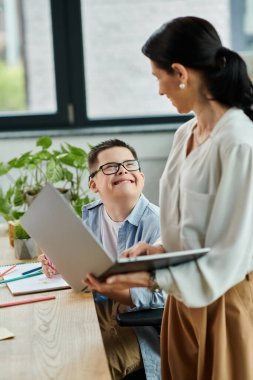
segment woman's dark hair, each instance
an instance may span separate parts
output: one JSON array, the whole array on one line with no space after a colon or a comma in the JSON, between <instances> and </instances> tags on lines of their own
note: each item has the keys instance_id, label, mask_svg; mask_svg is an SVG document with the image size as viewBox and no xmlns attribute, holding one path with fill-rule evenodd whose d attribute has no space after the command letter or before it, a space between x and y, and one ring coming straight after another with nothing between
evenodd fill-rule
<instances>
[{"instance_id":1,"label":"woman's dark hair","mask_svg":"<svg viewBox=\"0 0 253 380\"><path fill-rule=\"evenodd\" d=\"M134 159L138 160L138 157L136 152L135 149L128 144L121 140L117 139L110 139L100 143L95 146L92 147L88 155L88 162L89 170L91 170L96 163L97 165L98 158L98 154L103 151L109 149L116 147L122 147L128 149L132 154L134 158Z\"/></svg>"},{"instance_id":2,"label":"woman's dark hair","mask_svg":"<svg viewBox=\"0 0 253 380\"><path fill-rule=\"evenodd\" d=\"M208 89L212 96L212 99L230 107L237 107L241 109L253 120L253 85L248 75L246 65L243 59L235 52L227 48L223 47L219 35L213 26L207 21L201 18L190 16L177 18L163 25L151 35L142 48L142 52L158 66L172 75L173 71L171 67L172 63L179 63L187 67L201 71Z\"/></svg>"}]
</instances>

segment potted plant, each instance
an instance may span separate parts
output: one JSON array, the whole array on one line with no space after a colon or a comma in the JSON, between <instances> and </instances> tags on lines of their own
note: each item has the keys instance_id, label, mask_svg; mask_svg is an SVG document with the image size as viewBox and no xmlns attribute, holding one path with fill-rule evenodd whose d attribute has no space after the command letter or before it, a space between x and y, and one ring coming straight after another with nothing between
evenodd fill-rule
<instances>
[{"instance_id":1,"label":"potted plant","mask_svg":"<svg viewBox=\"0 0 253 380\"><path fill-rule=\"evenodd\" d=\"M87 154L82 148L76 147L66 142L60 145L60 149L53 149L53 140L48 136L43 136L36 140L36 147L32 150L24 153L17 157L15 157L6 163L0 162L0 176L4 176L9 186L6 191L0 187L0 214L8 221L18 220L26 211L31 201L31 197L35 196L47 182L53 183L61 192L67 196L71 204L80 217L81 215L82 206L92 201L88 194L88 188L87 181L84 176L88 177Z\"/></svg>"},{"instance_id":2,"label":"potted plant","mask_svg":"<svg viewBox=\"0 0 253 380\"><path fill-rule=\"evenodd\" d=\"M22 260L27 259L31 259L37 256L37 247L34 241L28 234L25 230L20 223L16 222L14 226L14 245L15 257L18 259Z\"/></svg>"}]
</instances>

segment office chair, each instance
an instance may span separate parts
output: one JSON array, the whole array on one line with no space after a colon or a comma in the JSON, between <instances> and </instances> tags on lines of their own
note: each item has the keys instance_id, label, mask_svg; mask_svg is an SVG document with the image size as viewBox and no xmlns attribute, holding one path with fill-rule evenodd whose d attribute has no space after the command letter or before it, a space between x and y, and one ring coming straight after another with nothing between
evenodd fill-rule
<instances>
[{"instance_id":1,"label":"office chair","mask_svg":"<svg viewBox=\"0 0 253 380\"><path fill-rule=\"evenodd\" d=\"M141 310L130 312L118 313L116 317L117 323L121 326L132 326L130 327L137 326L152 326L158 329L158 332L160 332L160 328L164 309L163 308L160 308L156 309L149 309Z\"/></svg>"},{"instance_id":2,"label":"office chair","mask_svg":"<svg viewBox=\"0 0 253 380\"><path fill-rule=\"evenodd\" d=\"M146 326L153 326L158 332L160 335L160 330L164 308L158 309L152 309L142 310L130 312L119 313L115 316L118 324L123 327ZM128 375L123 380L146 380L145 370L143 368Z\"/></svg>"}]
</instances>

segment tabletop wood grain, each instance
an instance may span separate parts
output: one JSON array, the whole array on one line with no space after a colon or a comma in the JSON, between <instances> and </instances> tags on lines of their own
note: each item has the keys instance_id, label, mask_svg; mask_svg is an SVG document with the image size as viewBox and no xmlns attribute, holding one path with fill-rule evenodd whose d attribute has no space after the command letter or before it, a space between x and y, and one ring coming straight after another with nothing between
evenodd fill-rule
<instances>
[{"instance_id":1,"label":"tabletop wood grain","mask_svg":"<svg viewBox=\"0 0 253 380\"><path fill-rule=\"evenodd\" d=\"M70 289L58 291L41 293L39 295L55 295L57 299L48 301L9 307L0 309L0 327L6 328L15 334L15 338L6 340L0 341L0 380L21 379L30 380L82 380L111 380L98 322L93 299L91 294L79 294ZM18 262L14 258L14 250L10 247L6 236L0 236L0 264ZM19 296L12 296L5 284L0 286L0 302L5 302L27 298L37 297L38 294Z\"/></svg>"}]
</instances>

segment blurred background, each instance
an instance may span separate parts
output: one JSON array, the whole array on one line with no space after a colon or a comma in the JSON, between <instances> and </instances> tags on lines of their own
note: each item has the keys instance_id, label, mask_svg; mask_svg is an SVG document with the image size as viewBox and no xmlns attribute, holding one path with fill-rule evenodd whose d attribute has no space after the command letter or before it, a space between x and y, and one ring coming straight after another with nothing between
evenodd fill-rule
<instances>
[{"instance_id":1,"label":"blurred background","mask_svg":"<svg viewBox=\"0 0 253 380\"><path fill-rule=\"evenodd\" d=\"M150 72L149 61L141 54L141 47L149 35L163 23L178 16L191 15L202 17L212 22L219 32L224 45L238 51L246 60L250 76L253 77L253 0L50 0L0 0L0 161L4 162L32 148L38 136L48 135L52 136L56 145L66 141L74 145L87 149L89 144L93 145L108 138L120 138L133 145L139 155L146 178L145 193L153 203L158 204L159 180L169 152L175 130L193 115L179 115L167 99L159 97L157 84Z\"/></svg>"}]
</instances>

